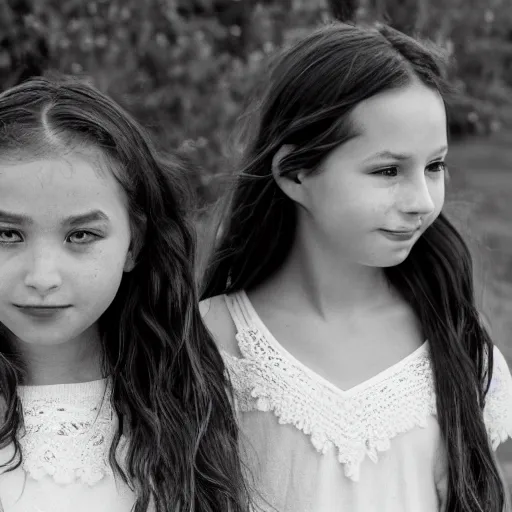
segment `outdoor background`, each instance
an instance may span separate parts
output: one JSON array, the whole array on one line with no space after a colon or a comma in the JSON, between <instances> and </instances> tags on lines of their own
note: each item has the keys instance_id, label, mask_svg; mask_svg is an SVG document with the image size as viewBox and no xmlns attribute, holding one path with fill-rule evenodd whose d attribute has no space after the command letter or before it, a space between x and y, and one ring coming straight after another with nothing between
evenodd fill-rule
<instances>
[{"instance_id":1,"label":"outdoor background","mask_svg":"<svg viewBox=\"0 0 512 512\"><path fill-rule=\"evenodd\" d=\"M450 79L459 89L459 98L450 111L451 150L449 158L450 177L447 210L469 239L475 255L478 301L491 323L494 338L512 366L512 1L506 0L100 0L0 0L0 90L52 69L84 76L116 99L151 131L162 148L178 151L192 162L196 170L190 177L204 206L210 205L220 194L217 176L231 168L229 162L236 149L231 142L245 100L266 56L322 23L334 18L356 21L383 20L406 32L430 38L447 49L457 62ZM511 440L498 450L512 486L512 444Z\"/></svg>"}]
</instances>

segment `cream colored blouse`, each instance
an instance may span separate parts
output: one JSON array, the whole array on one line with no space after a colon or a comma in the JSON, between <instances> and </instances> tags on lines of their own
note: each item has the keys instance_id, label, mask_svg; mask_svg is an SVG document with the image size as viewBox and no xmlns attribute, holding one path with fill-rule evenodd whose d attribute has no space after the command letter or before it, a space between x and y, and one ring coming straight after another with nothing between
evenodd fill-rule
<instances>
[{"instance_id":1,"label":"cream colored blouse","mask_svg":"<svg viewBox=\"0 0 512 512\"><path fill-rule=\"evenodd\" d=\"M235 390L236 403L242 434L243 455L250 471L257 502L262 510L285 512L431 512L442 510L446 486L446 459L436 414L435 390L427 342L407 357L381 373L347 391L341 391L297 360L279 344L263 323L244 292L224 297L237 330L237 339L241 357L223 353ZM499 349L495 346L493 379L487 398L484 417L493 450L512 434L512 378L506 362Z\"/></svg>"},{"instance_id":2,"label":"cream colored blouse","mask_svg":"<svg viewBox=\"0 0 512 512\"><path fill-rule=\"evenodd\" d=\"M109 462L109 449L117 428L117 418L111 406L109 381L105 379L86 383L33 386L21 386L18 391L23 406L24 430L19 437L23 458L22 465L13 471L0 473L0 498L4 512L130 512L135 502L135 494L121 479L115 477ZM0 451L0 463L5 464L15 451L9 446Z\"/></svg>"}]
</instances>

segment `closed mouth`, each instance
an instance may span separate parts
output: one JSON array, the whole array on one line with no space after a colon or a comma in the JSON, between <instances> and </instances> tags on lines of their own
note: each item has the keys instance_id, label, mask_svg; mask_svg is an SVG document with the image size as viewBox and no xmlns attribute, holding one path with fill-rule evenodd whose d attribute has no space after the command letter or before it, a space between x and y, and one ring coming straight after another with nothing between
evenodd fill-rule
<instances>
[{"instance_id":1,"label":"closed mouth","mask_svg":"<svg viewBox=\"0 0 512 512\"><path fill-rule=\"evenodd\" d=\"M31 305L21 305L15 304L16 307L20 309L35 310L45 311L63 309L71 307L71 305L53 305L49 306Z\"/></svg>"},{"instance_id":2,"label":"closed mouth","mask_svg":"<svg viewBox=\"0 0 512 512\"><path fill-rule=\"evenodd\" d=\"M416 229L408 230L391 230L383 229L381 230L389 233L400 234L408 235L406 234L412 234L416 232L420 228L414 228Z\"/></svg>"}]
</instances>

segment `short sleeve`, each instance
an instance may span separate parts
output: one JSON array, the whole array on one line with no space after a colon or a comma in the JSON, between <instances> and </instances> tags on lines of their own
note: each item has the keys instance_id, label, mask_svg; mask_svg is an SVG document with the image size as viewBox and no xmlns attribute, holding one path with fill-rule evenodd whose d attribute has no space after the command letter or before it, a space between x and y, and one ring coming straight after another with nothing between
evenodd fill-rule
<instances>
[{"instance_id":1,"label":"short sleeve","mask_svg":"<svg viewBox=\"0 0 512 512\"><path fill-rule=\"evenodd\" d=\"M484 419L487 431L493 450L496 450L500 443L505 442L509 437L512 438L512 377L505 358L498 347L494 346L493 355L493 373L488 392L486 396L484 412Z\"/></svg>"}]
</instances>

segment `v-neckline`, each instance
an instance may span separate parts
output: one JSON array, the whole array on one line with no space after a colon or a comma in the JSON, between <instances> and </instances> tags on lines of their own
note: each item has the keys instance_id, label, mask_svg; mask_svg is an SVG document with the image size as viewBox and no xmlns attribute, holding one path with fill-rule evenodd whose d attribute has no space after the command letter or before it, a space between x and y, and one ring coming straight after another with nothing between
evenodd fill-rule
<instances>
[{"instance_id":1,"label":"v-neckline","mask_svg":"<svg viewBox=\"0 0 512 512\"><path fill-rule=\"evenodd\" d=\"M418 358L428 350L428 340L426 340L415 350L397 362L373 376L345 390L342 389L332 383L324 377L304 364L279 343L264 323L251 302L245 290L242 290L237 293L250 323L257 328L259 332L263 335L268 344L284 358L300 369L307 375L314 380L322 384L336 394L342 397L347 398L356 394L371 386L383 381L387 377L397 373L410 362Z\"/></svg>"}]
</instances>

